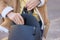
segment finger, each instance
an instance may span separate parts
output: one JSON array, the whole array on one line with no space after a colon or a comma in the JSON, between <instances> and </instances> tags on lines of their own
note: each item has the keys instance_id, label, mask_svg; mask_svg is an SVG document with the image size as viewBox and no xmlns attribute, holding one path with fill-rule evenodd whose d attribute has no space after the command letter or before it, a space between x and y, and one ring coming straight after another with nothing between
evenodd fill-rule
<instances>
[{"instance_id":1,"label":"finger","mask_svg":"<svg viewBox=\"0 0 60 40\"><path fill-rule=\"evenodd\" d=\"M19 13L18 15L19 17L22 22L24 22L23 18Z\"/></svg>"},{"instance_id":2,"label":"finger","mask_svg":"<svg viewBox=\"0 0 60 40\"><path fill-rule=\"evenodd\" d=\"M17 24L18 24L15 18L14 18L13 22Z\"/></svg>"},{"instance_id":3,"label":"finger","mask_svg":"<svg viewBox=\"0 0 60 40\"><path fill-rule=\"evenodd\" d=\"M14 19L16 19L18 24L22 24L22 23L18 16L16 16L18 17Z\"/></svg>"},{"instance_id":4,"label":"finger","mask_svg":"<svg viewBox=\"0 0 60 40\"><path fill-rule=\"evenodd\" d=\"M30 10L34 9L36 5L33 4L26 9Z\"/></svg>"},{"instance_id":5,"label":"finger","mask_svg":"<svg viewBox=\"0 0 60 40\"><path fill-rule=\"evenodd\" d=\"M24 25L24 20L22 16L19 14L18 13L19 18Z\"/></svg>"},{"instance_id":6,"label":"finger","mask_svg":"<svg viewBox=\"0 0 60 40\"><path fill-rule=\"evenodd\" d=\"M20 24L24 24L22 20L21 20L19 16L18 15L18 19L17 19L19 23Z\"/></svg>"},{"instance_id":7,"label":"finger","mask_svg":"<svg viewBox=\"0 0 60 40\"><path fill-rule=\"evenodd\" d=\"M22 24L21 21L17 20L20 18L15 18L15 23L18 24Z\"/></svg>"},{"instance_id":8,"label":"finger","mask_svg":"<svg viewBox=\"0 0 60 40\"><path fill-rule=\"evenodd\" d=\"M34 2L30 0L26 3L26 7L31 6L29 5L33 3Z\"/></svg>"},{"instance_id":9,"label":"finger","mask_svg":"<svg viewBox=\"0 0 60 40\"><path fill-rule=\"evenodd\" d=\"M31 2L27 4L27 8L31 6L32 4L33 6L31 7L35 6L36 7L40 2L35 0L33 1L31 1Z\"/></svg>"},{"instance_id":10,"label":"finger","mask_svg":"<svg viewBox=\"0 0 60 40\"><path fill-rule=\"evenodd\" d=\"M34 9L37 5L38 3L35 2L35 3L31 5L26 9L30 10Z\"/></svg>"}]
</instances>

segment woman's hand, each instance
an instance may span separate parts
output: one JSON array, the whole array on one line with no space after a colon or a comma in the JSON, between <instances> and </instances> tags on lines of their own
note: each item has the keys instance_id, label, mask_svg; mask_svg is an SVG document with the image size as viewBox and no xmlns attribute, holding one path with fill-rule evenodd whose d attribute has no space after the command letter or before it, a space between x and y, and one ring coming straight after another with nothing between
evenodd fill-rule
<instances>
[{"instance_id":1,"label":"woman's hand","mask_svg":"<svg viewBox=\"0 0 60 40\"><path fill-rule=\"evenodd\" d=\"M40 2L40 0L29 0L28 2L27 0L26 6L28 10L31 10L37 6Z\"/></svg>"},{"instance_id":2,"label":"woman's hand","mask_svg":"<svg viewBox=\"0 0 60 40\"><path fill-rule=\"evenodd\" d=\"M7 14L8 18L14 22L14 23L23 25L24 24L24 20L22 16L21 17L20 13L9 12L11 13Z\"/></svg>"}]
</instances>

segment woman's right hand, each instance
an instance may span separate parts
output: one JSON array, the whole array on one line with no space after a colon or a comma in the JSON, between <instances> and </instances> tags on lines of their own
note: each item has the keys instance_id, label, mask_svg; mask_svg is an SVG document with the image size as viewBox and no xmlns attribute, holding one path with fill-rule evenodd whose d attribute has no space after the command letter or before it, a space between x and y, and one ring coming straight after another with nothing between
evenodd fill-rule
<instances>
[{"instance_id":1,"label":"woman's right hand","mask_svg":"<svg viewBox=\"0 0 60 40\"><path fill-rule=\"evenodd\" d=\"M11 13L7 14L7 17L14 22L14 23L23 25L24 24L24 20L22 16L21 17L20 13L9 12Z\"/></svg>"}]
</instances>

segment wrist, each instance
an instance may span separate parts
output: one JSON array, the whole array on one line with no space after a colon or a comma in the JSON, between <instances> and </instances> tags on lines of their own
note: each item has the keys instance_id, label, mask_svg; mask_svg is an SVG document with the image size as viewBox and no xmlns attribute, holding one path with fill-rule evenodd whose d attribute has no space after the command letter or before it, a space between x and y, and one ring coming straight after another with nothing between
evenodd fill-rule
<instances>
[{"instance_id":1,"label":"wrist","mask_svg":"<svg viewBox=\"0 0 60 40\"><path fill-rule=\"evenodd\" d=\"M12 15L13 12L12 11L10 12L5 16L10 17L8 16Z\"/></svg>"},{"instance_id":2,"label":"wrist","mask_svg":"<svg viewBox=\"0 0 60 40\"><path fill-rule=\"evenodd\" d=\"M13 11L13 8L9 6L5 7L7 8L4 8L1 14L4 19L7 15L8 14L12 11Z\"/></svg>"}]
</instances>

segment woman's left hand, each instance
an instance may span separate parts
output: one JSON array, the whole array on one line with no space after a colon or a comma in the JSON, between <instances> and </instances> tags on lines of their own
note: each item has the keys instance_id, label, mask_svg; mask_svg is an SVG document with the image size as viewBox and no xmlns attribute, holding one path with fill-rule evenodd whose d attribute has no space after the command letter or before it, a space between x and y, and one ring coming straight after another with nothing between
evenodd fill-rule
<instances>
[{"instance_id":1,"label":"woman's left hand","mask_svg":"<svg viewBox=\"0 0 60 40\"><path fill-rule=\"evenodd\" d=\"M26 6L28 10L31 10L37 6L40 2L40 0L29 0L28 2L27 0Z\"/></svg>"}]
</instances>

